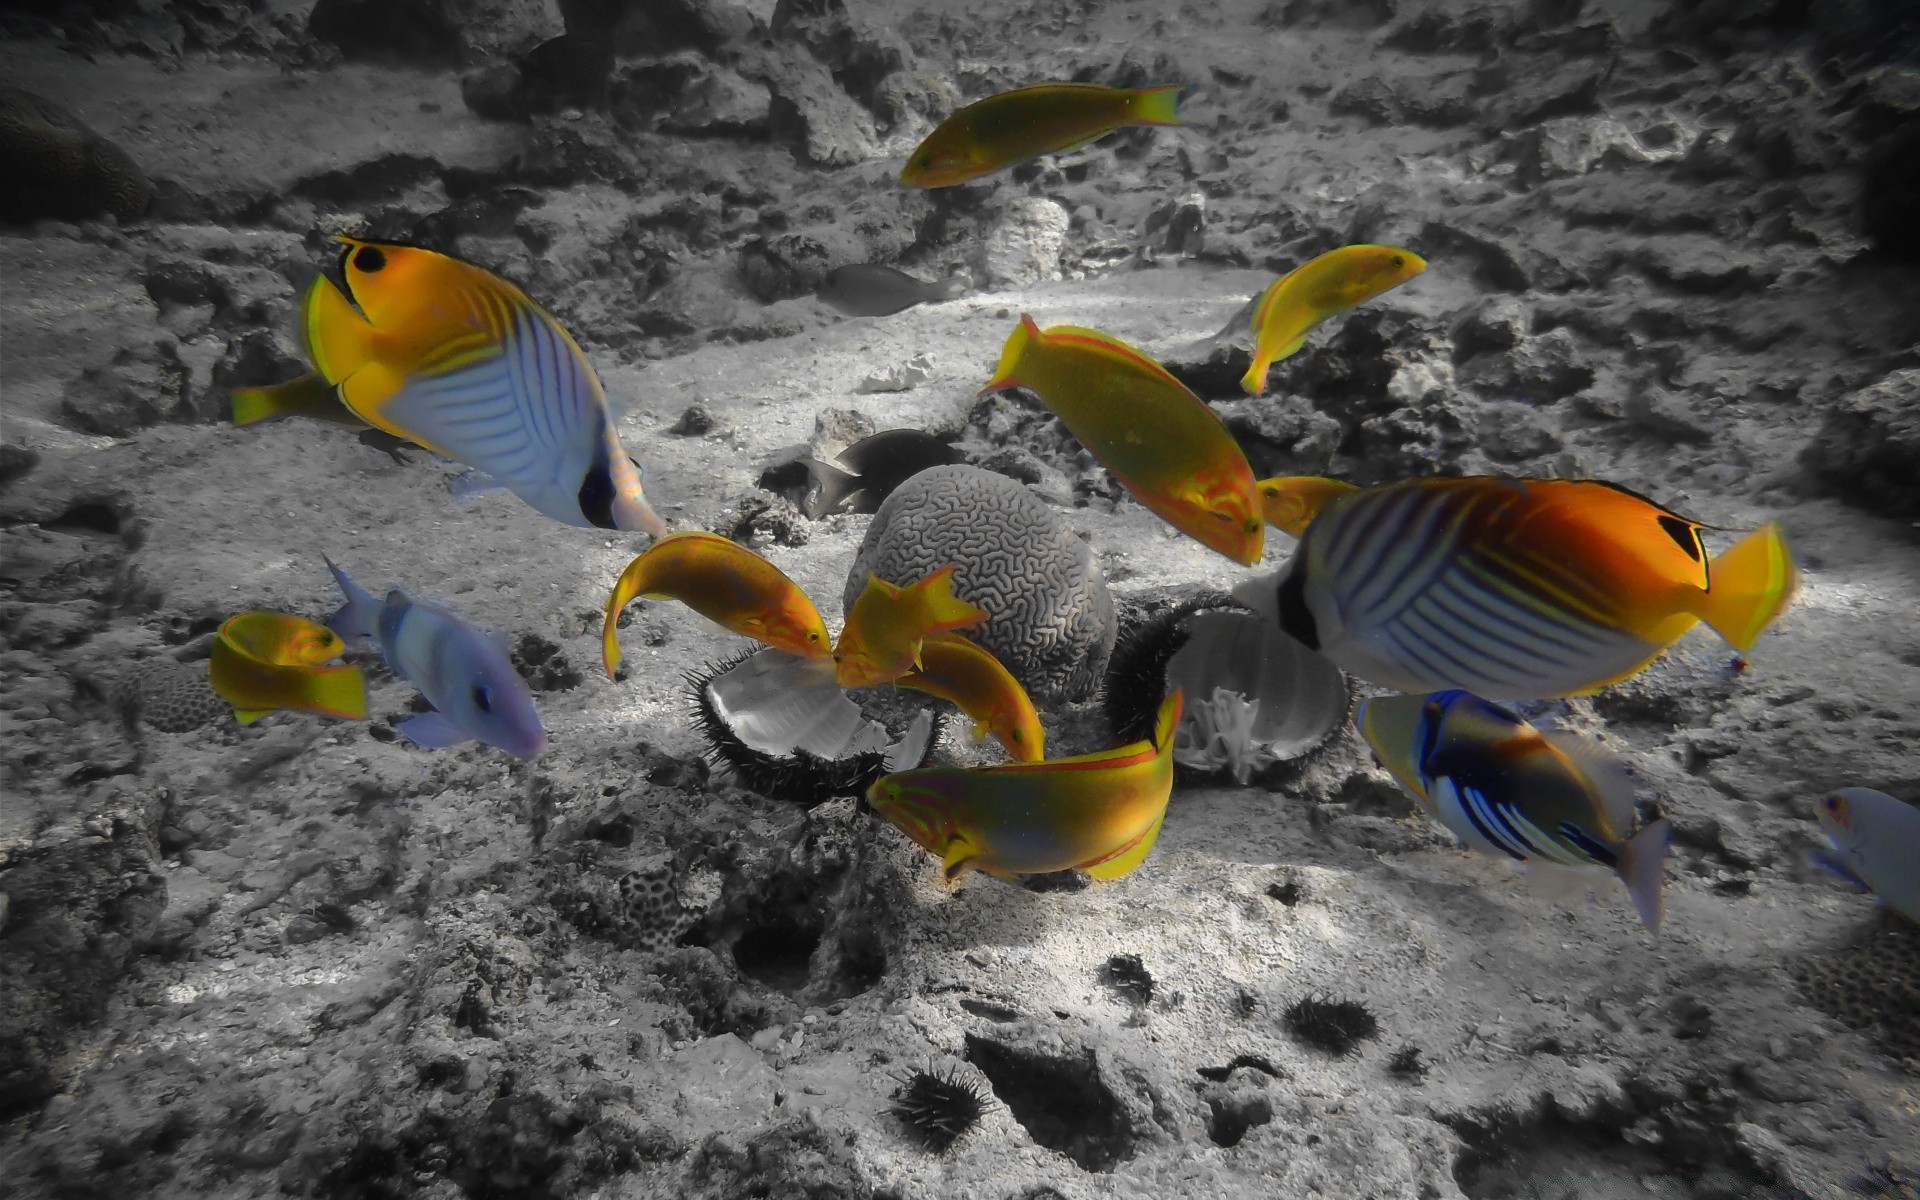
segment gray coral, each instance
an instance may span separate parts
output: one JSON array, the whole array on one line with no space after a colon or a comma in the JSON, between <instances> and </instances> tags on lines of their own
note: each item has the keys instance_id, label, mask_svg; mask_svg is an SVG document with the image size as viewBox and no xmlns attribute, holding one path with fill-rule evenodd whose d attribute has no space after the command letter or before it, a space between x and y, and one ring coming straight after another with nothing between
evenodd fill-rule
<instances>
[{"instance_id":1,"label":"gray coral","mask_svg":"<svg viewBox=\"0 0 1920 1200\"><path fill-rule=\"evenodd\" d=\"M208 681L206 662L181 663L170 659L157 661L132 673L126 682L125 698L135 706L142 723L164 732L189 732L214 722L231 712L231 707L216 694Z\"/></svg>"},{"instance_id":2,"label":"gray coral","mask_svg":"<svg viewBox=\"0 0 1920 1200\"><path fill-rule=\"evenodd\" d=\"M954 592L988 611L988 622L965 633L999 656L1037 701L1080 699L1093 691L1113 648L1116 626L1113 602L1090 550L1050 507L1017 481L970 465L932 467L908 479L879 508L855 559L843 597L849 609L872 573L897 585L914 582L947 563L955 563Z\"/></svg>"},{"instance_id":3,"label":"gray coral","mask_svg":"<svg viewBox=\"0 0 1920 1200\"><path fill-rule=\"evenodd\" d=\"M152 199L152 187L142 170L123 149L92 131L73 114L35 94L18 88L0 86L0 159L9 178L9 186L0 190L0 218L24 222L44 218L81 218L108 212L125 221L142 216Z\"/></svg>"}]
</instances>

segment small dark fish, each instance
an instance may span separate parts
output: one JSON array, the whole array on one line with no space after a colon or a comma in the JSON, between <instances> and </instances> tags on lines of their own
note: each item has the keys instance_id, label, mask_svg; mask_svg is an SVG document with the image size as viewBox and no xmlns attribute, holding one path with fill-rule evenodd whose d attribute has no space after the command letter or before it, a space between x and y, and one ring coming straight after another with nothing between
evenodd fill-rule
<instances>
[{"instance_id":1,"label":"small dark fish","mask_svg":"<svg viewBox=\"0 0 1920 1200\"><path fill-rule=\"evenodd\" d=\"M827 273L817 291L818 298L831 307L849 316L889 316L921 303L955 299L964 288L959 280L930 283L888 266L868 263L838 267Z\"/></svg>"},{"instance_id":2,"label":"small dark fish","mask_svg":"<svg viewBox=\"0 0 1920 1200\"><path fill-rule=\"evenodd\" d=\"M879 432L844 449L831 464L812 458L801 460L811 479L804 508L808 518L816 520L835 512L873 513L881 502L906 480L926 468L962 462L961 453L927 433L912 429L896 429Z\"/></svg>"}]
</instances>

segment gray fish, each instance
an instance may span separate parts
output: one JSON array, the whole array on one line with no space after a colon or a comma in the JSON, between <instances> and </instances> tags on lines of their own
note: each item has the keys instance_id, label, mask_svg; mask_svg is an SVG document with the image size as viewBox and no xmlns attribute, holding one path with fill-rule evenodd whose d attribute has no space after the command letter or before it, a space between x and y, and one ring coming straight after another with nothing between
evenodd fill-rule
<instances>
[{"instance_id":1,"label":"gray fish","mask_svg":"<svg viewBox=\"0 0 1920 1200\"><path fill-rule=\"evenodd\" d=\"M921 430L896 429L879 432L847 447L830 464L810 457L802 460L812 480L804 509L808 517L815 520L835 512L872 513L903 481L932 466L953 464L963 460L959 451Z\"/></svg>"},{"instance_id":2,"label":"gray fish","mask_svg":"<svg viewBox=\"0 0 1920 1200\"><path fill-rule=\"evenodd\" d=\"M886 265L867 263L838 267L827 273L817 291L818 298L837 311L853 316L889 316L921 303L955 299L965 288L960 280L930 283Z\"/></svg>"}]
</instances>

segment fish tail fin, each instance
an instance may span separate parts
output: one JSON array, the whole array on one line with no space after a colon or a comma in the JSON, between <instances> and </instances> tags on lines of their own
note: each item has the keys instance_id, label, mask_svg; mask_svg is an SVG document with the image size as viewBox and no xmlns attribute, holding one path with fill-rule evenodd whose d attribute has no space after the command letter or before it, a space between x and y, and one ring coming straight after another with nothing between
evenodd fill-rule
<instances>
[{"instance_id":1,"label":"fish tail fin","mask_svg":"<svg viewBox=\"0 0 1920 1200\"><path fill-rule=\"evenodd\" d=\"M817 520L835 511L864 486L861 478L828 463L810 457L804 460L804 464L815 485L813 493L806 503L805 511L809 519Z\"/></svg>"},{"instance_id":2,"label":"fish tail fin","mask_svg":"<svg viewBox=\"0 0 1920 1200\"><path fill-rule=\"evenodd\" d=\"M308 350L320 375L337 384L371 357L375 332L372 326L330 279L322 275L316 278L302 301L301 327Z\"/></svg>"},{"instance_id":3,"label":"fish tail fin","mask_svg":"<svg viewBox=\"0 0 1920 1200\"><path fill-rule=\"evenodd\" d=\"M930 624L947 629L976 624L986 620L987 611L958 597L952 591L952 581L955 565L950 563L929 575L915 587L922 592L922 599Z\"/></svg>"},{"instance_id":4,"label":"fish tail fin","mask_svg":"<svg viewBox=\"0 0 1920 1200\"><path fill-rule=\"evenodd\" d=\"M1708 573L1709 587L1700 597L1697 615L1737 649L1747 652L1767 627L1786 609L1796 589L1798 577L1785 537L1778 525L1770 523L1750 534L1711 561Z\"/></svg>"},{"instance_id":5,"label":"fish tail fin","mask_svg":"<svg viewBox=\"0 0 1920 1200\"><path fill-rule=\"evenodd\" d=\"M993 377L981 390L982 394L1026 385L1017 373L1021 361L1029 349L1040 341L1042 333L1029 314L1022 313L1019 324L1007 339Z\"/></svg>"},{"instance_id":6,"label":"fish tail fin","mask_svg":"<svg viewBox=\"0 0 1920 1200\"><path fill-rule=\"evenodd\" d=\"M376 638L381 602L354 581L328 558L322 556L347 602L325 622L327 627L347 641L368 640Z\"/></svg>"},{"instance_id":7,"label":"fish tail fin","mask_svg":"<svg viewBox=\"0 0 1920 1200\"><path fill-rule=\"evenodd\" d=\"M1622 847L1615 869L1625 884L1643 924L1651 932L1657 934L1664 915L1664 871L1671 835L1671 823L1665 817L1649 822Z\"/></svg>"},{"instance_id":8,"label":"fish tail fin","mask_svg":"<svg viewBox=\"0 0 1920 1200\"><path fill-rule=\"evenodd\" d=\"M1266 379L1271 363L1256 355L1241 380L1242 389L1249 395L1260 396L1265 392Z\"/></svg>"},{"instance_id":9,"label":"fish tail fin","mask_svg":"<svg viewBox=\"0 0 1920 1200\"><path fill-rule=\"evenodd\" d=\"M348 665L318 670L312 675L305 700L313 710L323 715L352 720L363 720L367 718L368 695L364 673L357 667Z\"/></svg>"},{"instance_id":10,"label":"fish tail fin","mask_svg":"<svg viewBox=\"0 0 1920 1200\"><path fill-rule=\"evenodd\" d=\"M1184 124L1178 112L1178 103L1192 90L1186 85L1170 85L1137 89L1128 103L1136 123L1143 125L1176 126Z\"/></svg>"},{"instance_id":11,"label":"fish tail fin","mask_svg":"<svg viewBox=\"0 0 1920 1200\"><path fill-rule=\"evenodd\" d=\"M670 532L666 522L650 504L641 490L636 487L631 493L618 493L613 500L610 509L615 529L622 531L643 531L655 540L664 537Z\"/></svg>"},{"instance_id":12,"label":"fish tail fin","mask_svg":"<svg viewBox=\"0 0 1920 1200\"><path fill-rule=\"evenodd\" d=\"M1164 823L1165 811L1163 807L1150 826L1122 853L1086 868L1086 873L1096 879L1111 880L1125 876L1141 865L1153 849Z\"/></svg>"},{"instance_id":13,"label":"fish tail fin","mask_svg":"<svg viewBox=\"0 0 1920 1200\"><path fill-rule=\"evenodd\" d=\"M281 415L283 411L278 405L272 388L254 387L235 389L232 395L232 421L237 426L243 426Z\"/></svg>"},{"instance_id":14,"label":"fish tail fin","mask_svg":"<svg viewBox=\"0 0 1920 1200\"><path fill-rule=\"evenodd\" d=\"M1170 754L1175 732L1181 716L1184 698L1182 689L1176 687L1164 698L1157 715L1151 744L1164 756Z\"/></svg>"},{"instance_id":15,"label":"fish tail fin","mask_svg":"<svg viewBox=\"0 0 1920 1200\"><path fill-rule=\"evenodd\" d=\"M960 298L966 294L969 288L968 280L959 276L954 276L933 285L935 299L939 301L950 301Z\"/></svg>"}]
</instances>

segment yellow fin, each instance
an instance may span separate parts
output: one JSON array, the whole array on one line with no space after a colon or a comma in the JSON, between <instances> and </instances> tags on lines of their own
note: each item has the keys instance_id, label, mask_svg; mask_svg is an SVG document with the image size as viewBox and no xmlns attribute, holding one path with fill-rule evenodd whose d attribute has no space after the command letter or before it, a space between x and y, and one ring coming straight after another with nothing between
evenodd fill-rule
<instances>
[{"instance_id":1,"label":"yellow fin","mask_svg":"<svg viewBox=\"0 0 1920 1200\"><path fill-rule=\"evenodd\" d=\"M243 726L249 726L276 710L271 709L253 710L244 710L236 709L234 715L239 724Z\"/></svg>"},{"instance_id":2,"label":"yellow fin","mask_svg":"<svg viewBox=\"0 0 1920 1200\"><path fill-rule=\"evenodd\" d=\"M318 671L313 677L307 691L306 701L323 715L352 720L363 720L367 718L368 695L364 673L358 667L345 666Z\"/></svg>"},{"instance_id":3,"label":"yellow fin","mask_svg":"<svg viewBox=\"0 0 1920 1200\"><path fill-rule=\"evenodd\" d=\"M1786 609L1797 587L1797 571L1781 528L1771 523L1751 533L1710 562L1708 590L1700 597L1697 615L1738 650L1749 651L1764 630Z\"/></svg>"},{"instance_id":4,"label":"yellow fin","mask_svg":"<svg viewBox=\"0 0 1920 1200\"><path fill-rule=\"evenodd\" d=\"M232 418L235 425L246 425L280 417L296 415L357 426L365 424L341 402L333 386L320 373L312 372L281 384L262 387L236 388L232 394Z\"/></svg>"},{"instance_id":5,"label":"yellow fin","mask_svg":"<svg viewBox=\"0 0 1920 1200\"><path fill-rule=\"evenodd\" d=\"M1176 688L1164 698L1157 714L1152 743L1156 749L1163 755L1169 752L1174 733L1179 723L1183 705L1183 690Z\"/></svg>"},{"instance_id":6,"label":"yellow fin","mask_svg":"<svg viewBox=\"0 0 1920 1200\"><path fill-rule=\"evenodd\" d=\"M943 879L949 883L955 882L960 875L964 873L978 856L976 852L964 837L955 836L948 844L942 856L943 862Z\"/></svg>"},{"instance_id":7,"label":"yellow fin","mask_svg":"<svg viewBox=\"0 0 1920 1200\"><path fill-rule=\"evenodd\" d=\"M952 591L952 578L955 568L953 564L949 564L928 576L915 586L921 593L920 602L930 625L951 627L957 622L968 626L986 620L988 614L984 609L958 598ZM916 665L919 651L916 646Z\"/></svg>"},{"instance_id":8,"label":"yellow fin","mask_svg":"<svg viewBox=\"0 0 1920 1200\"><path fill-rule=\"evenodd\" d=\"M1184 85L1169 85L1137 89L1129 101L1128 107L1136 121L1142 124L1177 126L1183 124L1178 111L1178 103L1189 89Z\"/></svg>"},{"instance_id":9,"label":"yellow fin","mask_svg":"<svg viewBox=\"0 0 1920 1200\"><path fill-rule=\"evenodd\" d=\"M1134 870L1147 858L1156 843L1164 822L1165 814L1164 808L1151 825L1126 852L1096 865L1086 868L1086 873L1096 879L1109 880L1122 877Z\"/></svg>"},{"instance_id":10,"label":"yellow fin","mask_svg":"<svg viewBox=\"0 0 1920 1200\"><path fill-rule=\"evenodd\" d=\"M301 326L308 352L320 374L329 382L337 384L365 364L370 358L375 331L365 318L330 279L322 274L313 281L302 303Z\"/></svg>"},{"instance_id":11,"label":"yellow fin","mask_svg":"<svg viewBox=\"0 0 1920 1200\"><path fill-rule=\"evenodd\" d=\"M1022 313L1019 324L1009 336L1005 344L994 374L988 383L981 389L982 393L1005 389L1024 385L1017 375L1019 363L1030 348L1040 342L1042 335L1037 325L1028 314Z\"/></svg>"}]
</instances>

